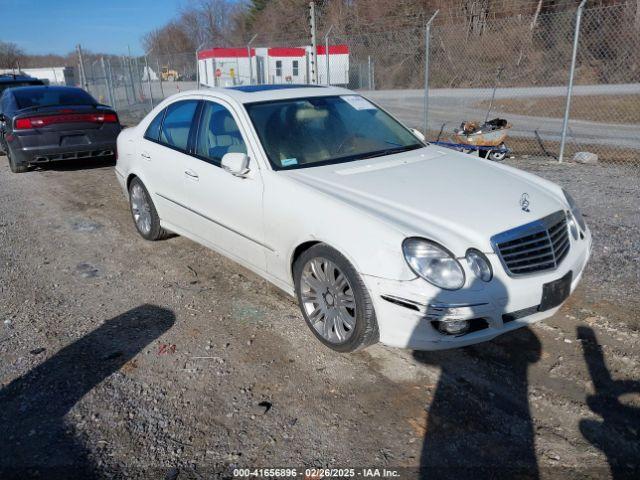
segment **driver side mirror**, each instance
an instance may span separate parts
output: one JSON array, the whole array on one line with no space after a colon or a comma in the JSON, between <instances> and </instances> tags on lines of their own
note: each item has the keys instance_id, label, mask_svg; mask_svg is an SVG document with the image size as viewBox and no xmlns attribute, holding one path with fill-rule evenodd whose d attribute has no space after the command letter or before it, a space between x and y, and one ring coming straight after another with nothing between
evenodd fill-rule
<instances>
[{"instance_id":1,"label":"driver side mirror","mask_svg":"<svg viewBox=\"0 0 640 480\"><path fill-rule=\"evenodd\" d=\"M221 160L221 165L223 169L224 169L233 175L245 179L250 170L249 167L249 157L244 153L240 153L234 152L232 153L228 153L223 156Z\"/></svg>"},{"instance_id":2,"label":"driver side mirror","mask_svg":"<svg viewBox=\"0 0 640 480\"><path fill-rule=\"evenodd\" d=\"M422 142L426 142L426 138L424 134L418 130L414 128L410 128L411 132Z\"/></svg>"},{"instance_id":3,"label":"driver side mirror","mask_svg":"<svg viewBox=\"0 0 640 480\"><path fill-rule=\"evenodd\" d=\"M2 113L0 113L0 122L5 122L6 120L6 116Z\"/></svg>"}]
</instances>

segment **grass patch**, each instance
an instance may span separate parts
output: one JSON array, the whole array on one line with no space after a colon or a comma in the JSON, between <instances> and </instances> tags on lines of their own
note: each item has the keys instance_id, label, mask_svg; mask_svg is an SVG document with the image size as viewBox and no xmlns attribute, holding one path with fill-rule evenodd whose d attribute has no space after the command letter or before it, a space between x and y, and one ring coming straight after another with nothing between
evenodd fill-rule
<instances>
[{"instance_id":1,"label":"grass patch","mask_svg":"<svg viewBox=\"0 0 640 480\"><path fill-rule=\"evenodd\" d=\"M573 96L571 104L571 119L576 119L610 123L629 124L640 124L640 94L628 95L611 95ZM564 114L566 97L545 97L543 98L522 98L500 99L495 100L492 110L493 115L499 113L562 118ZM487 109L490 102L486 100L475 104L478 108Z\"/></svg>"}]
</instances>

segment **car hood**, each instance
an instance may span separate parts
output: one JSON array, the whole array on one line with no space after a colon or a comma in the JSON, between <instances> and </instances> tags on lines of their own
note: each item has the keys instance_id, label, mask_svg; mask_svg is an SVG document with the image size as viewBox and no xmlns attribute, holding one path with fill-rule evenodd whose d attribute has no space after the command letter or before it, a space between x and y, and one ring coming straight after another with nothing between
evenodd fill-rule
<instances>
[{"instance_id":1,"label":"car hood","mask_svg":"<svg viewBox=\"0 0 640 480\"><path fill-rule=\"evenodd\" d=\"M339 200L385 222L407 236L422 236L443 244L459 256L463 256L467 248L474 247L489 253L492 249L490 239L493 235L530 222L566 208L560 188L550 182L519 170L472 156L433 146L429 146L418 150L343 164L321 166L281 172L293 180Z\"/></svg>"}]
</instances>

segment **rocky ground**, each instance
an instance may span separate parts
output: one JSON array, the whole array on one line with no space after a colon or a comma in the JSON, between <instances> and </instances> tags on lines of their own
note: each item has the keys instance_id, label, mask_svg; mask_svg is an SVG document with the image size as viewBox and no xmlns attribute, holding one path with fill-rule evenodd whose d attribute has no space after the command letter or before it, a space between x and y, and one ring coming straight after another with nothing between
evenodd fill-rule
<instances>
[{"instance_id":1,"label":"rocky ground","mask_svg":"<svg viewBox=\"0 0 640 480\"><path fill-rule=\"evenodd\" d=\"M593 259L577 292L554 318L481 345L440 353L414 352L375 346L357 354L339 355L323 347L307 329L295 304L261 279L207 249L178 236L155 244L142 240L136 232L111 164L69 165L12 175L4 157L0 157L0 478L73 478L191 478L232 477L234 467L312 467L397 469L405 477L437 477L604 478L637 478L640 467L640 315L638 177L626 171L521 160L512 163L564 184L582 205L595 235Z\"/></svg>"}]
</instances>

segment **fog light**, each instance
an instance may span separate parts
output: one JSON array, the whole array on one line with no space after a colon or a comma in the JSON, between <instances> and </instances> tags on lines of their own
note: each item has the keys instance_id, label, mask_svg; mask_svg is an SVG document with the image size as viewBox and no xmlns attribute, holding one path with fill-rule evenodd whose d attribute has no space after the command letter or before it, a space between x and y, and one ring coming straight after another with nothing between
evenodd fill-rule
<instances>
[{"instance_id":1,"label":"fog light","mask_svg":"<svg viewBox=\"0 0 640 480\"><path fill-rule=\"evenodd\" d=\"M470 326L470 321L466 320L450 320L448 321L440 321L439 330L443 333L450 335L461 335L465 333L469 330Z\"/></svg>"}]
</instances>

